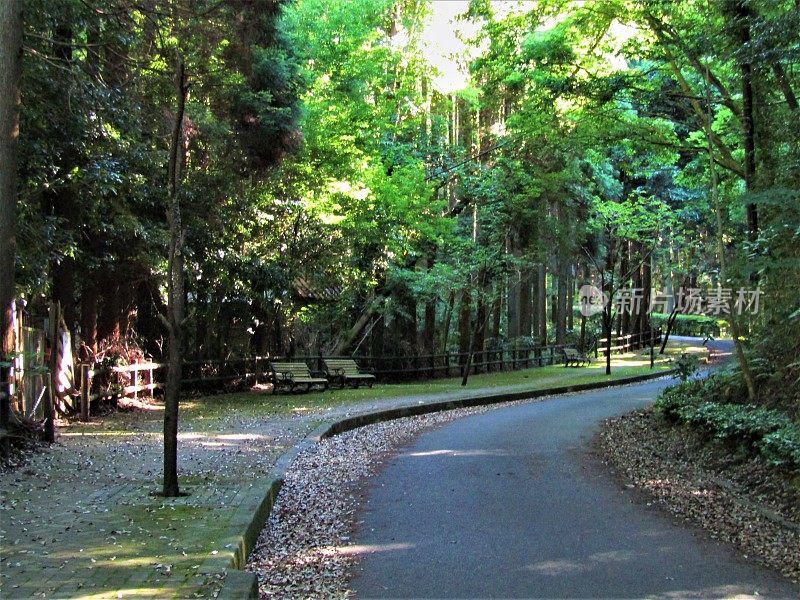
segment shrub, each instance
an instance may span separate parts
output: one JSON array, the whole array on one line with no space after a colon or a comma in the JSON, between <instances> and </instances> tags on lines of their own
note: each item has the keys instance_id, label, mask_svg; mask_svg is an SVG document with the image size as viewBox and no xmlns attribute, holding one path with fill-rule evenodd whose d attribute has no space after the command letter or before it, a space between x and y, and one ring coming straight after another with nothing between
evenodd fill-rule
<instances>
[{"instance_id":1,"label":"shrub","mask_svg":"<svg viewBox=\"0 0 800 600\"><path fill-rule=\"evenodd\" d=\"M668 421L672 422L676 422L680 420L679 412L681 408L687 405L696 404L702 400L702 380L695 380L667 387L660 395L657 399L654 405L657 412Z\"/></svg>"},{"instance_id":2,"label":"shrub","mask_svg":"<svg viewBox=\"0 0 800 600\"><path fill-rule=\"evenodd\" d=\"M766 435L759 443L759 450L769 463L776 466L784 466L800 471L800 428L796 425L792 426L784 427Z\"/></svg>"},{"instance_id":3,"label":"shrub","mask_svg":"<svg viewBox=\"0 0 800 600\"><path fill-rule=\"evenodd\" d=\"M681 379L682 382L686 382L699 368L699 360L697 356L689 353L684 353L674 362L677 376Z\"/></svg>"},{"instance_id":4,"label":"shrub","mask_svg":"<svg viewBox=\"0 0 800 600\"><path fill-rule=\"evenodd\" d=\"M725 403L706 399L709 391L713 391L719 383L727 381L730 376L722 375L699 381L692 381L669 387L660 395L655 404L656 410L669 422L686 424L710 438L732 444L748 454L759 455L771 465L784 467L800 472L800 424L794 423L782 412L754 405Z\"/></svg>"}]
</instances>

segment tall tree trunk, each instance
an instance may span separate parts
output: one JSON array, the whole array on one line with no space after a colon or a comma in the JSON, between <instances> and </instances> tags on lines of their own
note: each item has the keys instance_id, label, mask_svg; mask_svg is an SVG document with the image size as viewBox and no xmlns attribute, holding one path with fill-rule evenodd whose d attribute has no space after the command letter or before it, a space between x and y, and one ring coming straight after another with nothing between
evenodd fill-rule
<instances>
[{"instance_id":1,"label":"tall tree trunk","mask_svg":"<svg viewBox=\"0 0 800 600\"><path fill-rule=\"evenodd\" d=\"M515 267L508 275L507 302L507 336L510 343L515 344L516 338L520 337L520 297L521 279L520 274ZM506 245L508 252L515 257L520 256L519 241L519 237L516 231L513 230L508 233Z\"/></svg>"},{"instance_id":2,"label":"tall tree trunk","mask_svg":"<svg viewBox=\"0 0 800 600\"><path fill-rule=\"evenodd\" d=\"M519 311L520 335L526 338L530 338L532 334L532 303L531 299L532 283L532 270L528 267L524 267L521 273L521 277L519 295Z\"/></svg>"},{"instance_id":3,"label":"tall tree trunk","mask_svg":"<svg viewBox=\"0 0 800 600\"><path fill-rule=\"evenodd\" d=\"M447 305L445 311L444 321L442 329L441 347L444 353L449 353L449 338L452 316L454 309L456 294L452 289L449 294Z\"/></svg>"},{"instance_id":4,"label":"tall tree trunk","mask_svg":"<svg viewBox=\"0 0 800 600\"><path fill-rule=\"evenodd\" d=\"M569 264L567 276L567 322L566 326L568 331L572 331L574 328L574 293L575 289L574 278L574 272L571 264L570 266Z\"/></svg>"},{"instance_id":5,"label":"tall tree trunk","mask_svg":"<svg viewBox=\"0 0 800 600\"><path fill-rule=\"evenodd\" d=\"M67 254L55 258L51 261L52 287L52 300L62 306L62 315L69 330L74 331L76 323L75 272L75 259ZM45 195L47 214L57 218L59 229L66 229L73 235L78 218L75 195L69 183L65 183ZM71 15L67 14L55 27L54 35L53 54L61 67L67 72L72 69L73 55L72 49L73 33ZM71 138L63 148L58 161L58 166L62 176L72 171L76 162L76 152ZM58 123L57 127L67 133L75 128L70 127L70 112L56 113L64 116L64 121ZM70 92L68 88L65 92L69 96ZM69 86L69 77L65 81Z\"/></svg>"},{"instance_id":6,"label":"tall tree trunk","mask_svg":"<svg viewBox=\"0 0 800 600\"><path fill-rule=\"evenodd\" d=\"M755 128L753 98L752 65L747 61L743 61L740 66L741 76L742 102L742 114L744 157L744 177L746 191L751 193L754 189L756 168L755 147ZM750 23L753 15L745 0L735 0L736 13L739 24L739 40L743 48L750 44ZM756 238L758 230L758 214L756 205L751 202L747 204L747 213L748 231L752 241Z\"/></svg>"},{"instance_id":7,"label":"tall tree trunk","mask_svg":"<svg viewBox=\"0 0 800 600\"><path fill-rule=\"evenodd\" d=\"M539 274L538 264L531 272L531 303L530 307L531 315L531 335L538 340L540 333L540 314L541 312L539 304L540 300L538 276Z\"/></svg>"},{"instance_id":8,"label":"tall tree trunk","mask_svg":"<svg viewBox=\"0 0 800 600\"><path fill-rule=\"evenodd\" d=\"M492 307L492 325L491 334L492 342L492 348L498 348L500 344L500 334L502 318L502 283L496 283L494 293L495 294ZM496 352L492 353L492 360L496 361L500 358ZM499 364L493 364L491 370L499 370Z\"/></svg>"},{"instance_id":9,"label":"tall tree trunk","mask_svg":"<svg viewBox=\"0 0 800 600\"><path fill-rule=\"evenodd\" d=\"M471 317L471 297L468 289L466 288L462 291L460 303L458 329L459 333L459 364L464 365L470 348L470 341L471 329L470 325Z\"/></svg>"},{"instance_id":10,"label":"tall tree trunk","mask_svg":"<svg viewBox=\"0 0 800 600\"><path fill-rule=\"evenodd\" d=\"M632 286L634 291L643 289L643 254L644 250L642 244L635 240L632 244L633 253L632 254L632 263L634 261ZM644 332L644 313L640 302L638 308L636 305L636 300L632 300L632 310L636 312L632 315L631 331L636 337L637 348Z\"/></svg>"},{"instance_id":11,"label":"tall tree trunk","mask_svg":"<svg viewBox=\"0 0 800 600\"><path fill-rule=\"evenodd\" d=\"M489 315L486 300L488 293L488 274L485 268L480 268L478 275L478 296L476 304L476 320L478 324L474 329L471 354L478 353L482 354L485 348L486 327L479 325L487 322Z\"/></svg>"},{"instance_id":12,"label":"tall tree trunk","mask_svg":"<svg viewBox=\"0 0 800 600\"><path fill-rule=\"evenodd\" d=\"M581 352L587 352L586 335L586 331L587 317L585 311L581 311L580 328L580 337L579 348ZM590 269L588 263L584 263L582 273L581 282L581 286L590 284Z\"/></svg>"},{"instance_id":13,"label":"tall tree trunk","mask_svg":"<svg viewBox=\"0 0 800 600\"><path fill-rule=\"evenodd\" d=\"M621 263L620 288L626 288L630 287L631 261L636 259L631 255L633 254L632 241L623 241L624 246L622 254ZM622 311L619 317L621 321L620 329L618 335L628 335L631 331L631 315L629 311Z\"/></svg>"},{"instance_id":14,"label":"tall tree trunk","mask_svg":"<svg viewBox=\"0 0 800 600\"><path fill-rule=\"evenodd\" d=\"M96 274L90 271L84 274L80 305L81 309L81 334L82 342L94 353L97 349L98 309L98 288L96 280Z\"/></svg>"},{"instance_id":15,"label":"tall tree trunk","mask_svg":"<svg viewBox=\"0 0 800 600\"><path fill-rule=\"evenodd\" d=\"M538 268L537 287L538 306L539 314L538 318L539 322L539 327L538 336L541 345L547 345L547 271L545 263L541 263Z\"/></svg>"},{"instance_id":16,"label":"tall tree trunk","mask_svg":"<svg viewBox=\"0 0 800 600\"><path fill-rule=\"evenodd\" d=\"M641 308L640 306L641 316L641 330L645 335L649 335L651 328L651 319L649 310L651 299L652 277L652 251L650 248L642 259L642 277L641 281L642 291Z\"/></svg>"},{"instance_id":17,"label":"tall tree trunk","mask_svg":"<svg viewBox=\"0 0 800 600\"><path fill-rule=\"evenodd\" d=\"M566 259L560 258L558 264L557 298L556 296L557 306L556 339L556 345L564 345L566 341L567 307L567 288L568 282L567 269L568 265Z\"/></svg>"},{"instance_id":18,"label":"tall tree trunk","mask_svg":"<svg viewBox=\"0 0 800 600\"><path fill-rule=\"evenodd\" d=\"M177 464L178 411L182 375L185 298L184 291L184 243L185 233L183 227L179 194L182 175L183 122L188 89L183 58L178 56L175 79L176 106L170 150L168 174L169 178L168 187L169 191L167 216L170 234L168 269L168 290L167 325L169 337L168 344L168 369L166 381L164 424L164 466L162 494L167 497L179 496Z\"/></svg>"},{"instance_id":19,"label":"tall tree trunk","mask_svg":"<svg viewBox=\"0 0 800 600\"><path fill-rule=\"evenodd\" d=\"M611 357L613 314L612 316L614 284L616 260L616 243L613 237L610 242L606 260L605 270L601 282L603 290L609 300L606 304L603 313L603 330L606 343L606 365L605 374L611 375Z\"/></svg>"},{"instance_id":20,"label":"tall tree trunk","mask_svg":"<svg viewBox=\"0 0 800 600\"><path fill-rule=\"evenodd\" d=\"M436 308L438 300L437 298L426 300L424 314L424 323L423 346L424 353L432 355L436 353Z\"/></svg>"},{"instance_id":21,"label":"tall tree trunk","mask_svg":"<svg viewBox=\"0 0 800 600\"><path fill-rule=\"evenodd\" d=\"M507 335L509 342L513 344L520 334L520 322L519 318L520 304L520 285L519 274L515 271L508 274L507 303Z\"/></svg>"},{"instance_id":22,"label":"tall tree trunk","mask_svg":"<svg viewBox=\"0 0 800 600\"><path fill-rule=\"evenodd\" d=\"M723 235L724 235L723 227L722 210L718 193L718 181L713 156L710 121L711 103L710 91L707 87L706 92L707 107L709 114L709 122L706 126L706 132L709 160L709 168L711 176L711 193L712 201L715 211L717 229L716 234L717 249L720 263L720 281L726 281L726 259ZM732 306L728 317L734 343L735 353L747 388L748 398L751 402L756 400L756 393L755 380L750 369L748 361L745 354L737 317Z\"/></svg>"},{"instance_id":23,"label":"tall tree trunk","mask_svg":"<svg viewBox=\"0 0 800 600\"><path fill-rule=\"evenodd\" d=\"M5 360L14 350L14 338L12 308L15 293L14 278L16 249L15 218L17 199L17 152L19 129L19 83L22 48L22 25L19 0L3 0L0 4L0 361ZM10 419L10 401L6 385L10 383L10 370L0 366L0 426L7 429ZM2 452L7 456L9 438L5 437Z\"/></svg>"}]
</instances>

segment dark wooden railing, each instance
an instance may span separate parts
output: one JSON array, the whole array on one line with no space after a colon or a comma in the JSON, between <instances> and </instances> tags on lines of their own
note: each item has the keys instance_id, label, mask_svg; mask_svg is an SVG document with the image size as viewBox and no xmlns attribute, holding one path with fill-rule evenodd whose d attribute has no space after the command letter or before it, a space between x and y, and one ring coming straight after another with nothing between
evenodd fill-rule
<instances>
[{"instance_id":1,"label":"dark wooden railing","mask_svg":"<svg viewBox=\"0 0 800 600\"><path fill-rule=\"evenodd\" d=\"M611 353L617 352L624 353L634 350L655 345L660 343L662 339L662 329L657 329L636 334L629 334L621 336L616 336L611 338ZM606 346L607 338L602 338L598 340L595 352L595 356L601 354L605 356L607 350Z\"/></svg>"},{"instance_id":2,"label":"dark wooden railing","mask_svg":"<svg viewBox=\"0 0 800 600\"><path fill-rule=\"evenodd\" d=\"M451 352L438 354L403 356L375 356L371 355L349 356L258 356L208 360L191 360L184 363L182 385L188 389L201 390L226 384L235 385L254 384L267 381L270 361L293 360L304 360L314 369L322 370L324 358L354 358L362 368L372 371L381 381L393 382L463 376L468 359L468 353ZM81 417L87 419L90 403L94 400L125 396L134 397L162 389L166 364L148 362L103 369L90 365L80 365ZM475 352L470 362L470 374L509 371L563 363L565 345L545 345L495 348ZM661 341L661 329L651 333L613 337L611 351L623 353ZM599 339L595 351L595 356L606 355L605 339Z\"/></svg>"}]
</instances>

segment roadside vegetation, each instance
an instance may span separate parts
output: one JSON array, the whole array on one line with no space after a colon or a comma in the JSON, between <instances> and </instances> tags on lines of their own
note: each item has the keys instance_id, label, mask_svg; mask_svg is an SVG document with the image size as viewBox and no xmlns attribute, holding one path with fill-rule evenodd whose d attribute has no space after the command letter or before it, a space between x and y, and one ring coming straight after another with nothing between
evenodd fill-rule
<instances>
[{"instance_id":1,"label":"roadside vegetation","mask_svg":"<svg viewBox=\"0 0 800 600\"><path fill-rule=\"evenodd\" d=\"M767 406L754 404L742 401L746 394L740 372L728 371L712 375L705 379L686 382L669 388L662 394L656 404L657 413L671 424L681 424L692 428L708 440L724 444L732 453L746 457L758 457L770 465L787 469L800 476L800 421L790 412L796 412L796 406L774 401Z\"/></svg>"}]
</instances>

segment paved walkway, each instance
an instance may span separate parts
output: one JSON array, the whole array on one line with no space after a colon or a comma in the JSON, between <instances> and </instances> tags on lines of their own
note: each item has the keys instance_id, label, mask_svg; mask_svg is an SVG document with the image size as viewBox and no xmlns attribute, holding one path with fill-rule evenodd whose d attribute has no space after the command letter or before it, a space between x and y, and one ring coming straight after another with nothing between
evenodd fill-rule
<instances>
[{"instance_id":1,"label":"paved walkway","mask_svg":"<svg viewBox=\"0 0 800 600\"><path fill-rule=\"evenodd\" d=\"M277 459L321 423L373 411L474 397L497 392L521 393L527 386L519 385L371 401L302 416L258 417L233 414L210 420L182 424L179 445L179 471L186 498L166 499L152 495L160 488L162 412L118 413L90 424L61 428L58 443L35 457L25 467L2 475L0 482L0 594L3 598L62 597L117 598L130 597L213 597L221 587L221 576L234 558L238 539L260 506L273 480L272 471Z\"/></svg>"},{"instance_id":2,"label":"paved walkway","mask_svg":"<svg viewBox=\"0 0 800 600\"><path fill-rule=\"evenodd\" d=\"M649 404L668 383L662 380L626 387L555 397L545 402L519 404L461 419L427 432L399 452L370 483L366 510L358 517L361 524L353 543L365 549L359 562L360 573L351 584L358 598L798 598L800 587L686 526L646 503L632 490L624 490L592 455L588 445L602 420Z\"/></svg>"}]
</instances>

